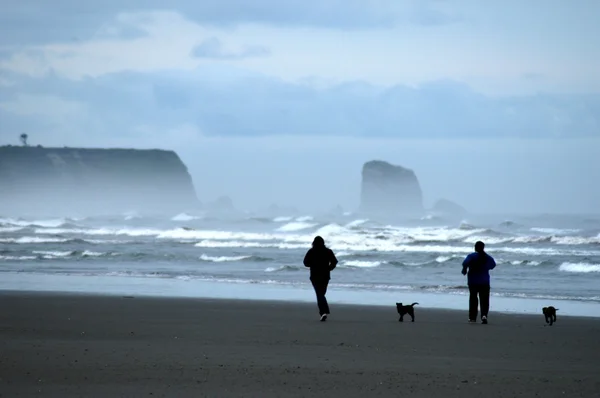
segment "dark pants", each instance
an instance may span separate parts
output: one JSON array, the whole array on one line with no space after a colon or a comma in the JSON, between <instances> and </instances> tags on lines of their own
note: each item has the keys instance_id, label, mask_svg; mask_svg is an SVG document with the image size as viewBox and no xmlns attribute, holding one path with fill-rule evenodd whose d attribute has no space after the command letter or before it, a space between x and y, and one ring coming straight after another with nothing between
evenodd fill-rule
<instances>
[{"instance_id":1,"label":"dark pants","mask_svg":"<svg viewBox=\"0 0 600 398\"><path fill-rule=\"evenodd\" d=\"M469 290L470 294L469 301L469 320L476 320L477 318L479 301L480 301L481 311L481 316L488 316L489 307L490 285L469 285Z\"/></svg>"},{"instance_id":2,"label":"dark pants","mask_svg":"<svg viewBox=\"0 0 600 398\"><path fill-rule=\"evenodd\" d=\"M312 284L316 294L319 311L320 315L326 314L330 314L329 308L327 300L325 296L327 291L329 280L323 279L311 279Z\"/></svg>"}]
</instances>

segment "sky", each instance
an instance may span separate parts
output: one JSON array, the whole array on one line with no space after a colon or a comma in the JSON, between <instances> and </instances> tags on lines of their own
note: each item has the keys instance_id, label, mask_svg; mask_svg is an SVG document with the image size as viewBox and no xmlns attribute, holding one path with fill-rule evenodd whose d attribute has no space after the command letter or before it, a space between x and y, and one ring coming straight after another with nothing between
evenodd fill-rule
<instances>
[{"instance_id":1,"label":"sky","mask_svg":"<svg viewBox=\"0 0 600 398\"><path fill-rule=\"evenodd\" d=\"M574 1L483 2L472 0L207 0L203 1L113 0L92 3L69 0L0 0L0 144L18 144L18 136L25 131L31 144L55 146L162 148L176 150L189 168L202 202L228 194L239 208L254 209L276 203L314 210L341 205L350 211L358 205L361 166L366 160L381 159L413 169L420 181L427 207L440 197L454 200L473 212L600 212L600 75L600 1Z\"/></svg>"}]
</instances>

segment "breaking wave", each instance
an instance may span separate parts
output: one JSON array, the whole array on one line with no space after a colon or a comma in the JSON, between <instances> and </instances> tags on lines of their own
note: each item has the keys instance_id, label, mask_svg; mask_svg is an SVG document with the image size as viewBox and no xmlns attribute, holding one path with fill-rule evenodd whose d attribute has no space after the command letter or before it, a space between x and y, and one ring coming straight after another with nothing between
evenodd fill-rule
<instances>
[{"instance_id":1,"label":"breaking wave","mask_svg":"<svg viewBox=\"0 0 600 398\"><path fill-rule=\"evenodd\" d=\"M578 263L573 263L565 262L560 265L559 270L561 271L575 273L593 273L600 272L600 264Z\"/></svg>"}]
</instances>

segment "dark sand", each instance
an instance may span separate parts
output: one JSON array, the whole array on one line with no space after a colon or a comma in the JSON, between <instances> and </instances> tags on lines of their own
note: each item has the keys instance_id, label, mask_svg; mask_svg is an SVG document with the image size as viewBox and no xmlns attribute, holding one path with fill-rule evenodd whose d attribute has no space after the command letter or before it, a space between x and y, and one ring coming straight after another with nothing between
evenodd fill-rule
<instances>
[{"instance_id":1,"label":"dark sand","mask_svg":"<svg viewBox=\"0 0 600 398\"><path fill-rule=\"evenodd\" d=\"M0 298L0 396L5 397L33 396L72 397L159 397L290 397L373 397L600 397L600 319L559 316L558 322L552 327L545 326L543 316L530 316L491 314L489 325L466 324L466 312L430 310L416 307L417 322L398 323L393 302L386 308L332 305L333 316L325 323L317 322L316 305L275 302L106 297L2 292Z\"/></svg>"}]
</instances>

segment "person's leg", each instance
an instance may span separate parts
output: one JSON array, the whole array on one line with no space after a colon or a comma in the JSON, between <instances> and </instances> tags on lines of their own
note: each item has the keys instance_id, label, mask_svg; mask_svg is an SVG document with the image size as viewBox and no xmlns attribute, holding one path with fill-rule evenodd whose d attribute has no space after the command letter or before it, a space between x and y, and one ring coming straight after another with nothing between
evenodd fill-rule
<instances>
[{"instance_id":1,"label":"person's leg","mask_svg":"<svg viewBox=\"0 0 600 398\"><path fill-rule=\"evenodd\" d=\"M311 279L311 282L316 295L317 303L319 310L319 315L322 315L321 310L320 291L320 287L318 281Z\"/></svg>"},{"instance_id":2,"label":"person's leg","mask_svg":"<svg viewBox=\"0 0 600 398\"><path fill-rule=\"evenodd\" d=\"M489 310L490 285L484 285L480 287L479 291L481 306L481 316L487 318Z\"/></svg>"},{"instance_id":3,"label":"person's leg","mask_svg":"<svg viewBox=\"0 0 600 398\"><path fill-rule=\"evenodd\" d=\"M326 280L322 282L322 291L321 289L322 295L321 301L322 309L323 313L329 315L330 311L328 303L326 296L329 280Z\"/></svg>"},{"instance_id":4,"label":"person's leg","mask_svg":"<svg viewBox=\"0 0 600 398\"><path fill-rule=\"evenodd\" d=\"M476 285L469 285L469 320L474 322L477 318L478 308L478 290Z\"/></svg>"},{"instance_id":5,"label":"person's leg","mask_svg":"<svg viewBox=\"0 0 600 398\"><path fill-rule=\"evenodd\" d=\"M329 314L328 304L325 296L327 288L327 281L317 280L311 280L316 295L318 308L319 308L319 315Z\"/></svg>"}]
</instances>

